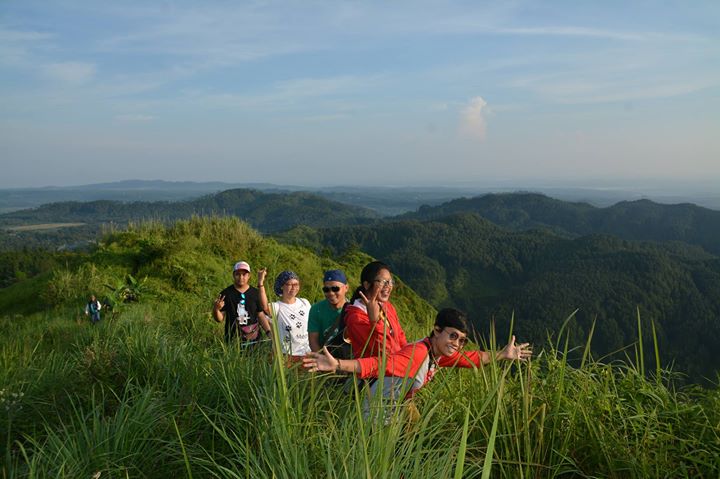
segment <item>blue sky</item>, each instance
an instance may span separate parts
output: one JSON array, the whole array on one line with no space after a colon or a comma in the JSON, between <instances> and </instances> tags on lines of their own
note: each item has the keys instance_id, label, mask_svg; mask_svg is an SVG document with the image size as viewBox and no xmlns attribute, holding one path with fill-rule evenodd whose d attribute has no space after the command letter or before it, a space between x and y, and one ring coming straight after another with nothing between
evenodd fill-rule
<instances>
[{"instance_id":1,"label":"blue sky","mask_svg":"<svg viewBox=\"0 0 720 479\"><path fill-rule=\"evenodd\" d=\"M619 1L391 1L276 1L168 1L142 2L2 0L0 10L0 188L94 183L134 178L174 180L248 182L306 185L433 185L556 182L579 185L652 180L720 182L720 1Z\"/></svg>"}]
</instances>

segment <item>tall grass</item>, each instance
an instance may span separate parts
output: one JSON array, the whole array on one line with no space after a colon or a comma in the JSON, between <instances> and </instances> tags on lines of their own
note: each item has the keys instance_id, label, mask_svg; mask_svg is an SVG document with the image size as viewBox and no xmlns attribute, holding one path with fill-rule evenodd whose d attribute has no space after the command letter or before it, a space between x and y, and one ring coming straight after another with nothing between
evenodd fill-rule
<instances>
[{"instance_id":1,"label":"tall grass","mask_svg":"<svg viewBox=\"0 0 720 479\"><path fill-rule=\"evenodd\" d=\"M29 317L15 331L28 341L3 340L0 354L3 397L22 392L22 396L6 399L0 412L3 466L0 477L91 477L100 471L102 477L387 477L717 477L720 466L720 392L716 389L674 391L667 381L644 377L640 366L631 363L601 364L587 354L581 368L568 366L564 339L526 364L494 364L475 370L444 370L414 398L412 405L399 409L388 425L363 417L361 398L346 394L331 377L285 368L284 362L266 345L251 350L223 343L220 331L200 308L190 309L184 331L176 326L177 311L166 305L135 305L118 318L94 328L71 318ZM54 353L47 348L58 340L53 328L72 340Z\"/></svg>"}]
</instances>

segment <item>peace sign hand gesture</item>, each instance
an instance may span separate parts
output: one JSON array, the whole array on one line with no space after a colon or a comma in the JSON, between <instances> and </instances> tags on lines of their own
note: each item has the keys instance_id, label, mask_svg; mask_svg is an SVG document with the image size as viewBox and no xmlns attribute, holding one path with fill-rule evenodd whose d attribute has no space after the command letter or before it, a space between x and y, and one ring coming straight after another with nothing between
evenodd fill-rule
<instances>
[{"instance_id":1,"label":"peace sign hand gesture","mask_svg":"<svg viewBox=\"0 0 720 479\"><path fill-rule=\"evenodd\" d=\"M372 323L377 321L380 317L380 305L377 299L380 292L380 288L375 288L369 298L361 291L358 292L360 296L361 300L365 305L367 309L368 316L371 322Z\"/></svg>"},{"instance_id":2,"label":"peace sign hand gesture","mask_svg":"<svg viewBox=\"0 0 720 479\"><path fill-rule=\"evenodd\" d=\"M224 303L225 296L221 295L219 295L217 299L214 302L214 306L216 311L220 311L224 308L225 302Z\"/></svg>"}]
</instances>

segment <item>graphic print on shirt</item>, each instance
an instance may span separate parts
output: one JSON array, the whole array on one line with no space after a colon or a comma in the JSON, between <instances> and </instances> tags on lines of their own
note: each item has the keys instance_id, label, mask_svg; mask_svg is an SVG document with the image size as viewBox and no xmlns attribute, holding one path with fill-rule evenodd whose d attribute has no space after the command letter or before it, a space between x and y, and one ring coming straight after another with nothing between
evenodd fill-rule
<instances>
[{"instance_id":1,"label":"graphic print on shirt","mask_svg":"<svg viewBox=\"0 0 720 479\"><path fill-rule=\"evenodd\" d=\"M246 309L245 308L244 304L240 303L237 306L237 321L239 325L243 326L248 324L249 315Z\"/></svg>"},{"instance_id":2,"label":"graphic print on shirt","mask_svg":"<svg viewBox=\"0 0 720 479\"><path fill-rule=\"evenodd\" d=\"M307 327L307 318L310 306L309 301L299 298L293 305L281 302L273 303L273 308L276 312L276 314L279 330L283 332L281 339L284 353L294 355L303 355L310 351L309 347Z\"/></svg>"}]
</instances>

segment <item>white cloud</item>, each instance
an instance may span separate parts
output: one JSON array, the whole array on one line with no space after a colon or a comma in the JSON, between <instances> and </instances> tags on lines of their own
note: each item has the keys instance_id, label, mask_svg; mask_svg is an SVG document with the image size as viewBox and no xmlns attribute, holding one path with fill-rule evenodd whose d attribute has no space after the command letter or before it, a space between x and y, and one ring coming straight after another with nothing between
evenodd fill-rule
<instances>
[{"instance_id":1,"label":"white cloud","mask_svg":"<svg viewBox=\"0 0 720 479\"><path fill-rule=\"evenodd\" d=\"M146 122L151 121L155 119L155 117L151 115L137 114L122 114L115 117L116 120L124 122Z\"/></svg>"},{"instance_id":2,"label":"white cloud","mask_svg":"<svg viewBox=\"0 0 720 479\"><path fill-rule=\"evenodd\" d=\"M94 64L79 62L63 62L59 63L52 63L44 66L44 70L46 74L55 79L67 83L75 85L81 85L87 83L95 76L96 68Z\"/></svg>"},{"instance_id":3,"label":"white cloud","mask_svg":"<svg viewBox=\"0 0 720 479\"><path fill-rule=\"evenodd\" d=\"M463 109L461 113L461 121L460 128L462 134L479 140L484 141L486 134L486 125L487 103L482 97L478 96L471 99L467 105Z\"/></svg>"}]
</instances>

